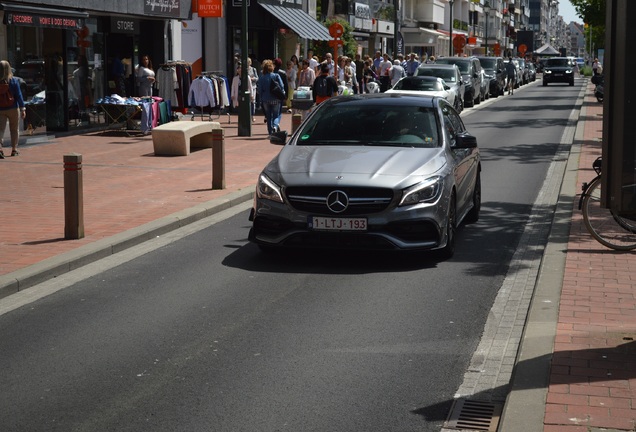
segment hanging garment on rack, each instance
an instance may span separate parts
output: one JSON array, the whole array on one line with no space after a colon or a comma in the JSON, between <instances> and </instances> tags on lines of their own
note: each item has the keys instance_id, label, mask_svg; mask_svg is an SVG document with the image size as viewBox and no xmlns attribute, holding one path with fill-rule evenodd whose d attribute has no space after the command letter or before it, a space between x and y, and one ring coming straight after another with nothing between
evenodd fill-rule
<instances>
[{"instance_id":1,"label":"hanging garment on rack","mask_svg":"<svg viewBox=\"0 0 636 432\"><path fill-rule=\"evenodd\" d=\"M207 77L200 76L192 81L190 85L190 90L188 96L188 103L190 107L203 107L207 106L214 107L219 106L214 90L212 80Z\"/></svg>"},{"instance_id":2,"label":"hanging garment on rack","mask_svg":"<svg viewBox=\"0 0 636 432\"><path fill-rule=\"evenodd\" d=\"M177 73L177 67L174 65L162 65L157 71L157 80L156 84L158 91L158 96L165 100L171 100L174 104L178 104L178 98L177 91L179 88L179 83Z\"/></svg>"}]
</instances>

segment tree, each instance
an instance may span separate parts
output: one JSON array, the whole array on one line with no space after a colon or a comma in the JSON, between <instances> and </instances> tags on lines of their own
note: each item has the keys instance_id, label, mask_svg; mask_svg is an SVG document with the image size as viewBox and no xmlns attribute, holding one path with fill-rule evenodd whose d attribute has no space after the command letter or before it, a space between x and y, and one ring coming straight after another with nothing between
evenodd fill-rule
<instances>
[{"instance_id":1,"label":"tree","mask_svg":"<svg viewBox=\"0 0 636 432\"><path fill-rule=\"evenodd\" d=\"M606 7L606 0L570 0L580 18L585 22L586 26L585 38L586 38L586 45L590 46L590 37L592 38L592 45L597 48L603 48L605 45L605 29ZM592 30L590 35L589 26L592 26Z\"/></svg>"},{"instance_id":2,"label":"tree","mask_svg":"<svg viewBox=\"0 0 636 432\"><path fill-rule=\"evenodd\" d=\"M574 7L578 15L585 23L594 27L605 27L606 7L606 0L569 0Z\"/></svg>"}]
</instances>

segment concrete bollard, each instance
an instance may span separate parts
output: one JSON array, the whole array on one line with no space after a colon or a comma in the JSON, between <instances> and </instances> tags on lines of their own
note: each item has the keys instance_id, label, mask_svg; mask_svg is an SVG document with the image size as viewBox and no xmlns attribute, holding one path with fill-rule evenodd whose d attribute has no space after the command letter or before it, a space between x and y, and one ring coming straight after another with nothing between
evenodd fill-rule
<instances>
[{"instance_id":1,"label":"concrete bollard","mask_svg":"<svg viewBox=\"0 0 636 432\"><path fill-rule=\"evenodd\" d=\"M225 152L224 133L224 129L220 128L216 128L212 130L212 189L226 189L225 176Z\"/></svg>"},{"instance_id":2,"label":"concrete bollard","mask_svg":"<svg viewBox=\"0 0 636 432\"><path fill-rule=\"evenodd\" d=\"M302 115L300 114L293 114L292 117L292 133L293 133L297 130L300 125L302 121Z\"/></svg>"},{"instance_id":3,"label":"concrete bollard","mask_svg":"<svg viewBox=\"0 0 636 432\"><path fill-rule=\"evenodd\" d=\"M72 153L63 156L64 166L64 198L65 218L64 239L79 239L84 238L83 199L83 185L82 158L81 154Z\"/></svg>"}]
</instances>

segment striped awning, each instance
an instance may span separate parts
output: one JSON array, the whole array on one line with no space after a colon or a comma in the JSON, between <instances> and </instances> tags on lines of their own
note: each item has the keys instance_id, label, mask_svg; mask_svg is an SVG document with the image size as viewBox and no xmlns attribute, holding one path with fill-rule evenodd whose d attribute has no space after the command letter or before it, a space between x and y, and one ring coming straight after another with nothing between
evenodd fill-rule
<instances>
[{"instance_id":1,"label":"striped awning","mask_svg":"<svg viewBox=\"0 0 636 432\"><path fill-rule=\"evenodd\" d=\"M262 7L290 28L302 38L312 40L320 40L325 41L333 39L329 33L327 28L301 9L263 3L258 2Z\"/></svg>"}]
</instances>

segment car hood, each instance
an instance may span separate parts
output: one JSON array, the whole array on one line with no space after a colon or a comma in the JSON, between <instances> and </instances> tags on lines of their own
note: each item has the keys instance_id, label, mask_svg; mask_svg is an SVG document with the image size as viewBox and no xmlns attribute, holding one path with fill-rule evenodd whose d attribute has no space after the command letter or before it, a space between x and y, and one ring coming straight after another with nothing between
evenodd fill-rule
<instances>
[{"instance_id":1,"label":"car hood","mask_svg":"<svg viewBox=\"0 0 636 432\"><path fill-rule=\"evenodd\" d=\"M276 183L288 185L329 185L340 184L354 186L407 187L439 172L446 165L443 148L415 148L364 146L306 146L286 145L264 170Z\"/></svg>"}]
</instances>

